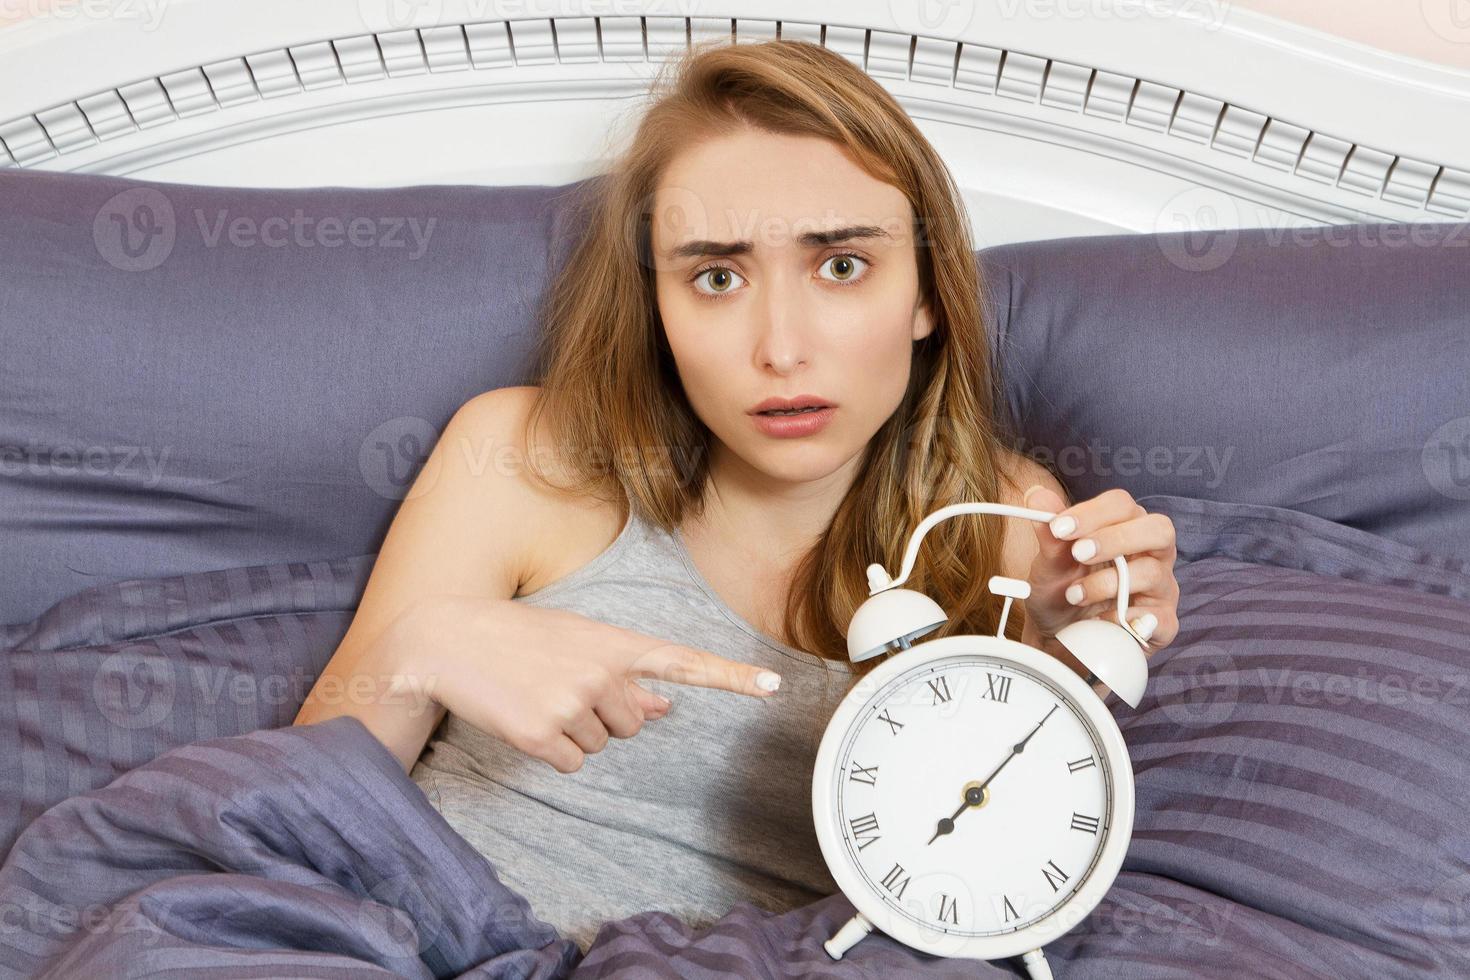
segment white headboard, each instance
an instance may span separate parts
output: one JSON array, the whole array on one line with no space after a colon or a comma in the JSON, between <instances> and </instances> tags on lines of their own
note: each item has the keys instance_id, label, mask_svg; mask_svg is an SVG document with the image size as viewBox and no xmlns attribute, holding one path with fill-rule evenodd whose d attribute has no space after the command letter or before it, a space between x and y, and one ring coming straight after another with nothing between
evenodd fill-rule
<instances>
[{"instance_id":1,"label":"white headboard","mask_svg":"<svg viewBox=\"0 0 1470 980\"><path fill-rule=\"evenodd\" d=\"M965 193L979 244L1112 232L1315 225L1376 221L1465 221L1470 210L1470 72L1403 59L1236 8L1224 0L556 0L88 0L0 29L0 165L112 174L175 182L264 186L565 183L603 169L637 111L657 63L692 40L719 36L736 43L780 36L814 40L852 59L893 92L945 157Z\"/></svg>"}]
</instances>

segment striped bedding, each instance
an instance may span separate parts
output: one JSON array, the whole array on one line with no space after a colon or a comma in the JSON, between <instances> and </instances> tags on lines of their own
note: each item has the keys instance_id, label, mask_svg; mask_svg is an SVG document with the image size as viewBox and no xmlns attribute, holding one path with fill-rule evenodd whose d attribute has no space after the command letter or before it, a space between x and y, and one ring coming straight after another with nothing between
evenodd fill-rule
<instances>
[{"instance_id":1,"label":"striped bedding","mask_svg":"<svg viewBox=\"0 0 1470 980\"><path fill-rule=\"evenodd\" d=\"M1012 977L1018 964L950 961L916 953L875 932L834 963L819 945L853 910L841 894L779 916L743 904L701 932L657 911L606 924L586 956L542 921L436 813L384 748L354 718L290 728L303 689L281 679L316 675L345 629L373 556L99 586L54 607L36 621L4 629L0 831L10 848L0 874L0 976L289 976L586 977L841 976ZM1131 845L1115 886L1087 919L1046 949L1056 977L1470 977L1470 567L1341 524L1279 508L1153 496L1139 502L1174 518L1180 554L1181 635L1152 661L1149 689L1138 711L1109 699L1134 758L1138 807Z\"/></svg>"}]
</instances>

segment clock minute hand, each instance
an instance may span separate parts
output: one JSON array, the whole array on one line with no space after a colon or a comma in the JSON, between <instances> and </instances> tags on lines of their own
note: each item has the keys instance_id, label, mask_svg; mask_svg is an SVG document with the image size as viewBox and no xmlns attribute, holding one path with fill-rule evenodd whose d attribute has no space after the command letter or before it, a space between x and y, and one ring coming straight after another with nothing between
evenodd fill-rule
<instances>
[{"instance_id":1,"label":"clock minute hand","mask_svg":"<svg viewBox=\"0 0 1470 980\"><path fill-rule=\"evenodd\" d=\"M1054 704L1047 713L1024 739L1014 747L1013 755L1024 750L1026 744L1036 733L1049 718L1054 711L1057 710L1058 705ZM994 778L994 772L990 778Z\"/></svg>"},{"instance_id":2,"label":"clock minute hand","mask_svg":"<svg viewBox=\"0 0 1470 980\"><path fill-rule=\"evenodd\" d=\"M1026 745L1048 719L1058 706L1054 705L1047 713L1020 742L1014 744L1011 751L980 785L965 791L965 804L956 812L955 817L966 808L980 802L980 797L986 787L1013 758L1024 750ZM973 793L974 799L970 799Z\"/></svg>"},{"instance_id":3,"label":"clock minute hand","mask_svg":"<svg viewBox=\"0 0 1470 980\"><path fill-rule=\"evenodd\" d=\"M934 834L925 844L932 844L937 837L953 832L956 819L966 810L983 802L985 788L1013 758L1025 749L1026 745L1056 709L1058 705L1054 705L1047 713L1020 742L1013 745L1011 751L979 785L967 788L963 794L962 803L952 815L939 820Z\"/></svg>"}]
</instances>

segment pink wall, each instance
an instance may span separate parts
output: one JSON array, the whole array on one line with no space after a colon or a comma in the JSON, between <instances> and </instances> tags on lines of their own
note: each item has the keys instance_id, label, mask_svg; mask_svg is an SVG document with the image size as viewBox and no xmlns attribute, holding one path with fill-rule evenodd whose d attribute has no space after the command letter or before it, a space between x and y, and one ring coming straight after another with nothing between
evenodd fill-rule
<instances>
[{"instance_id":1,"label":"pink wall","mask_svg":"<svg viewBox=\"0 0 1470 980\"><path fill-rule=\"evenodd\" d=\"M1257 11L1342 37L1365 45L1435 63L1470 69L1470 0L1228 0L1233 6Z\"/></svg>"}]
</instances>

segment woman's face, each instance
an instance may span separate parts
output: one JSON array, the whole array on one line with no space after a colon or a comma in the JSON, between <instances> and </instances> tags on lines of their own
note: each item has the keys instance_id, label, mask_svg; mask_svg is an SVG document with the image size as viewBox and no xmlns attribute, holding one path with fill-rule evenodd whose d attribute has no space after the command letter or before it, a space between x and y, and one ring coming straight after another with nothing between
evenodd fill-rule
<instances>
[{"instance_id":1,"label":"woman's face","mask_svg":"<svg viewBox=\"0 0 1470 980\"><path fill-rule=\"evenodd\" d=\"M654 197L652 239L658 307L683 386L696 414L719 439L711 463L740 462L780 481L801 482L821 479L854 460L899 404L909 380L912 344L933 329L928 309L921 304L911 207L900 189L869 176L829 140L745 130L694 146L674 159ZM782 438L763 431L752 412L764 399L814 395L836 407L826 425L810 435ZM857 228L852 236L829 241L815 234ZM719 460L723 448L735 459Z\"/></svg>"}]
</instances>

